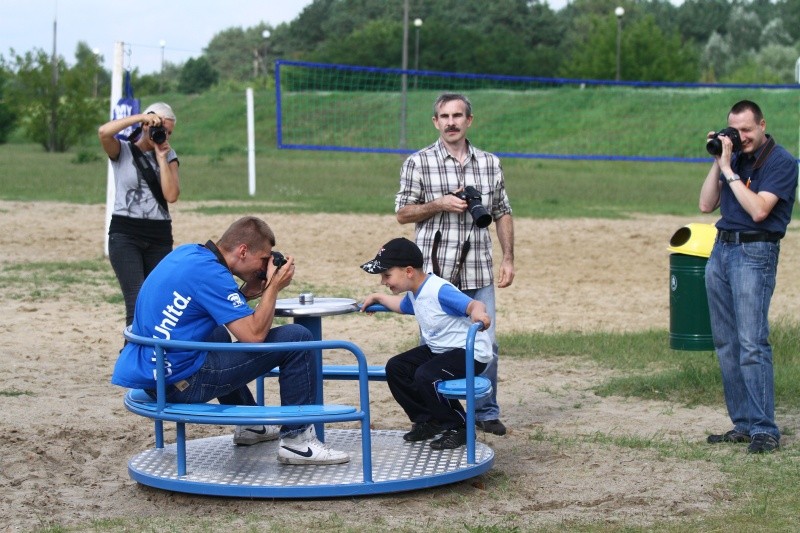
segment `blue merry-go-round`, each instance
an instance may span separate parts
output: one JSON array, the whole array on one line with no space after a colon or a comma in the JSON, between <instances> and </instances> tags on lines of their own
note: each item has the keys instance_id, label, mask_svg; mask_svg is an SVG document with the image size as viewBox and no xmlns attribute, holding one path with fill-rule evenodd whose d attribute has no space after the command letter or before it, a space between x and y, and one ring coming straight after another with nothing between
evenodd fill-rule
<instances>
[{"instance_id":1,"label":"blue merry-go-round","mask_svg":"<svg viewBox=\"0 0 800 533\"><path fill-rule=\"evenodd\" d=\"M379 494L422 489L466 480L487 472L494 464L494 451L486 444L475 440L475 401L491 392L490 381L474 374L472 362L475 336L481 325L473 324L466 339L467 378L442 382L438 390L445 397L466 400L467 445L453 450L434 450L425 442L405 442L402 438L404 431L370 429L369 381L386 381L383 366L369 366L361 349L351 342L338 340L316 340L303 343L209 343L146 338L125 331L126 341L152 346L157 358L157 401L141 390L129 390L123 399L127 410L155 421L155 446L132 457L128 463L129 474L136 482L161 489L185 493L252 498L319 498ZM243 352L309 349L315 351L318 368L317 403L313 405L291 406L267 405L264 401L264 382L279 372L278 368L256 382L257 406L235 406L212 403L198 404L172 404L165 401L164 352L172 348L204 350L226 350ZM265 442L252 446L235 446L230 435L192 439L187 438L187 424L241 425L280 424L315 424L317 436L337 449L349 452L351 461L338 465L283 465L276 460L278 441ZM323 404L324 381L328 380L352 380L358 387L358 405ZM293 307L293 302L284 302L284 314L309 327L317 339L321 336L320 316L326 314ZM351 365L324 365L324 353L331 350L349 352L356 361ZM176 442L169 444L164 442L164 422L176 424ZM357 423L358 429L335 428L341 422ZM378 306L369 310L384 310Z\"/></svg>"}]
</instances>

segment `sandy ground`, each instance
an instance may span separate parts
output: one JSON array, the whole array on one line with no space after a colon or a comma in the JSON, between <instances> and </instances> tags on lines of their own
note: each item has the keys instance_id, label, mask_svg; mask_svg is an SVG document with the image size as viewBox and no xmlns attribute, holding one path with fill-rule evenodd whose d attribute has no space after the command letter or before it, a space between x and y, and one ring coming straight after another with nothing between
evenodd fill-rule
<instances>
[{"instance_id":1,"label":"sandy ground","mask_svg":"<svg viewBox=\"0 0 800 533\"><path fill-rule=\"evenodd\" d=\"M309 501L258 501L189 496L142 487L127 477L126 460L153 444L151 423L124 410L121 391L107 381L121 343L123 304L104 301L119 289L102 281L76 292L55 275L39 282L33 291L20 291L13 282L4 284L0 300L0 401L2 405L0 471L0 530L30 530L54 525L86 527L90 520L145 517L147 526L159 530L159 519L178 519L185 529L216 523L235 529L289 521L301 530L323 527L443 528L457 507L460 523L522 528L586 522L645 525L724 509L728 498L724 475L711 463L660 457L654 450L622 449L590 437L594 435L643 437L670 442L701 441L708 431L729 429L723 406L690 408L668 403L596 396L591 390L610 374L588 362L556 357L501 361L499 392L502 417L511 430L506 437L479 436L496 450L495 468L479 479L430 490L370 498ZM669 327L669 237L688 222L714 222L714 216L689 218L639 216L628 220L516 220L516 279L513 288L498 290L499 331L626 331ZM296 281L283 295L290 298L310 286L329 296L362 297L377 288L377 279L357 268L392 236L411 236L412 227L400 227L391 216L272 215L253 212L267 219L278 236L278 249L298 257ZM103 256L104 206L0 202L0 269L8 280L15 265L33 262L95 260ZM381 363L398 348L414 342L415 326L404 318L375 322L376 318L353 315L325 319L325 337L351 339L364 349L372 363ZM772 318L800 316L800 285L795 283L800 265L800 234L794 226L784 242ZM194 204L180 203L174 210L176 243L215 240L236 216L193 213ZM382 384L372 385L374 426L402 430L409 424ZM200 434L224 434L228 429L215 426L197 429ZM798 438L786 437L785 447Z\"/></svg>"}]
</instances>

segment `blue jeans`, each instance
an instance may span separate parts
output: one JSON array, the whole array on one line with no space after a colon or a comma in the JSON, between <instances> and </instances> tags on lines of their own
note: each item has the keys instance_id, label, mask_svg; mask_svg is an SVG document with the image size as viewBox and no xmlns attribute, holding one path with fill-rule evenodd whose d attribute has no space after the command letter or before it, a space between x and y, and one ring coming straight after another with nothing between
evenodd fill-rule
<instances>
[{"instance_id":1,"label":"blue jeans","mask_svg":"<svg viewBox=\"0 0 800 533\"><path fill-rule=\"evenodd\" d=\"M780 439L780 432L774 421L774 387L772 349L768 341L769 330L768 312L776 280L776 273L780 247L778 243L760 242L738 244L716 242L706 267L705 278L713 339L720 366L727 409L736 431L751 435L765 433Z\"/></svg>"},{"instance_id":2,"label":"blue jeans","mask_svg":"<svg viewBox=\"0 0 800 533\"><path fill-rule=\"evenodd\" d=\"M476 420L481 421L500 419L500 410L497 400L497 380L499 356L498 353L498 345L496 339L496 315L495 292L494 285L489 285L478 289L463 290L463 292L472 298L485 304L489 316L491 317L492 323L490 327L487 331L492 344L493 354L492 360L487 364L486 368L481 375L490 380L492 387L492 394L476 401Z\"/></svg>"},{"instance_id":3,"label":"blue jeans","mask_svg":"<svg viewBox=\"0 0 800 533\"><path fill-rule=\"evenodd\" d=\"M140 289L146 277L164 257L172 251L172 245L157 244L133 235L118 233L111 233L108 239L109 259L118 280L124 299L126 311L126 326L130 326L133 321L136 300Z\"/></svg>"},{"instance_id":4,"label":"blue jeans","mask_svg":"<svg viewBox=\"0 0 800 533\"><path fill-rule=\"evenodd\" d=\"M188 387L181 391L174 386L168 386L167 401L177 403L203 403L216 398L220 404L237 405L255 405L256 402L247 384L276 367L280 367L279 384L281 405L305 405L314 403L317 374L314 356L312 350L295 350L282 352L245 352L209 351L205 361L198 371L187 379ZM265 342L304 342L313 340L311 333L305 327L295 324L290 324L270 329ZM205 342L230 342L230 337L226 329L220 326L207 338ZM306 429L309 425L283 425L280 433L282 437L294 435Z\"/></svg>"}]
</instances>

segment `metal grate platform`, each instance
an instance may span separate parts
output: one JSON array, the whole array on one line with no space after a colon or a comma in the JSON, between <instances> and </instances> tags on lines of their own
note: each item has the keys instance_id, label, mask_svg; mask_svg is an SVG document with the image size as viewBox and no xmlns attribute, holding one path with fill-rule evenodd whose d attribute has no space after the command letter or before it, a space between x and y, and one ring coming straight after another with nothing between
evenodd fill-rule
<instances>
[{"instance_id":1,"label":"metal grate platform","mask_svg":"<svg viewBox=\"0 0 800 533\"><path fill-rule=\"evenodd\" d=\"M151 449L134 456L129 462L129 473L134 480L145 485L180 492L211 495L266 498L314 498L376 494L420 489L457 482L477 476L489 470L494 463L494 451L484 443L476 442L475 464L468 464L466 447L450 450L437 451L430 448L429 441L409 443L402 440L403 431L383 430L371 432L373 482L364 484L360 430L342 430L330 429L325 432L326 441L334 448L350 453L351 462L341 465L283 465L276 460L279 440L250 446L235 446L230 435L191 440L186 442L187 474L181 477L177 475L175 444L160 449Z\"/></svg>"}]
</instances>

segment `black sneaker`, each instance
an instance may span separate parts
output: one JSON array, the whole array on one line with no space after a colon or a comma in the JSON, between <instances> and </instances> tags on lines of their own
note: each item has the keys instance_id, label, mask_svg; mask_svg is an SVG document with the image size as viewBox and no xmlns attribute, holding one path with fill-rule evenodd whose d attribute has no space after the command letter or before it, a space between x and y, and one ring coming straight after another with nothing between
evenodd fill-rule
<instances>
[{"instance_id":1,"label":"black sneaker","mask_svg":"<svg viewBox=\"0 0 800 533\"><path fill-rule=\"evenodd\" d=\"M466 427L455 429L450 429L445 431L440 438L435 440L430 443L430 448L437 450L454 449L466 444L467 434Z\"/></svg>"},{"instance_id":2,"label":"black sneaker","mask_svg":"<svg viewBox=\"0 0 800 533\"><path fill-rule=\"evenodd\" d=\"M414 442L426 440L432 438L442 432L442 428L437 424L433 422L414 423L411 432L409 432L403 435L403 439L408 442Z\"/></svg>"},{"instance_id":3,"label":"black sneaker","mask_svg":"<svg viewBox=\"0 0 800 533\"><path fill-rule=\"evenodd\" d=\"M498 419L492 419L494 420L476 421L476 427L486 432L501 436L505 435L507 431L503 423Z\"/></svg>"},{"instance_id":4,"label":"black sneaker","mask_svg":"<svg viewBox=\"0 0 800 533\"><path fill-rule=\"evenodd\" d=\"M738 431L734 429L722 434L712 434L707 437L707 443L711 444L726 443L750 443L751 439L750 435Z\"/></svg>"},{"instance_id":5,"label":"black sneaker","mask_svg":"<svg viewBox=\"0 0 800 533\"><path fill-rule=\"evenodd\" d=\"M747 452L751 454L770 453L779 449L780 448L779 441L772 435L764 433L758 433L752 437L752 440L749 446Z\"/></svg>"}]
</instances>

